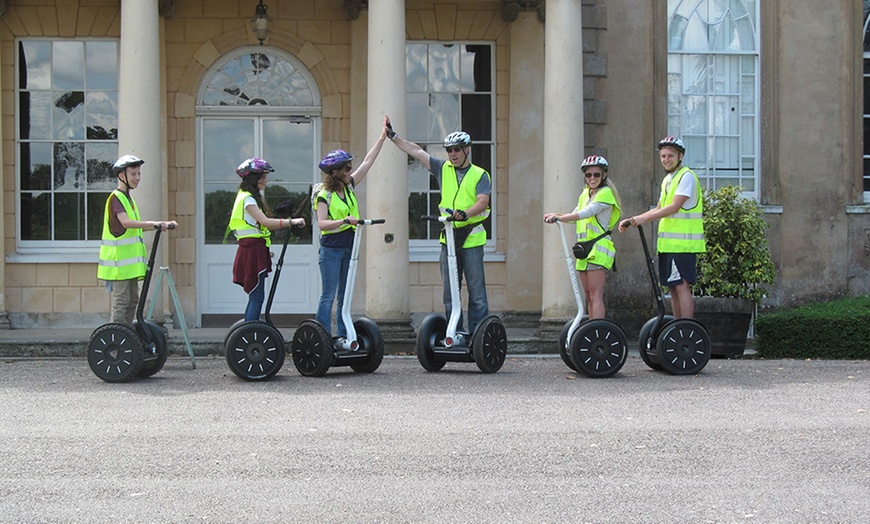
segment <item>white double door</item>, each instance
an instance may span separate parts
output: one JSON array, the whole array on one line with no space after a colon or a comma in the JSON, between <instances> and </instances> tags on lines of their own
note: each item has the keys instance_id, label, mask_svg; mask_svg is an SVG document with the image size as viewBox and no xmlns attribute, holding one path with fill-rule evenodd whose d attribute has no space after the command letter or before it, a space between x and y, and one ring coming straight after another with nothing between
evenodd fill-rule
<instances>
[{"instance_id":1,"label":"white double door","mask_svg":"<svg viewBox=\"0 0 870 524\"><path fill-rule=\"evenodd\" d=\"M198 118L198 148L196 234L197 325L202 325L202 318L206 315L242 317L248 298L240 286L232 283L232 270L237 243L228 228L229 218L240 180L234 171L242 161L253 156L264 158L276 171L269 175L265 193L267 204L273 209L285 200L290 201L294 210L300 206L312 183L319 181L316 120L304 117L272 116L203 116ZM272 314L292 313L315 313L320 290L317 248L318 242L313 241L309 202L301 205L307 226L303 229L293 228L271 310ZM283 244L283 236L273 233L271 250L274 271L267 280L267 299Z\"/></svg>"}]
</instances>

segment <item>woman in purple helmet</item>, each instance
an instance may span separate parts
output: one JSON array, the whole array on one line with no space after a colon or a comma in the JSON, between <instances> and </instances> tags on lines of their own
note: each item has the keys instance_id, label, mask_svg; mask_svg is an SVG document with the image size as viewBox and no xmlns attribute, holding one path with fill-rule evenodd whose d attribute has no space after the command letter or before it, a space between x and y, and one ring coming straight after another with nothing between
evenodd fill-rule
<instances>
[{"instance_id":1,"label":"woman in purple helmet","mask_svg":"<svg viewBox=\"0 0 870 524\"><path fill-rule=\"evenodd\" d=\"M238 240L238 247L233 268L233 282L240 285L248 295L248 302L245 312L245 321L258 321L265 297L265 277L271 270L271 261L269 251L271 240L271 230L297 225L304 225L306 221L302 218L286 219L266 217L269 210L263 198L263 192L268 181L268 173L275 171L270 164L261 158L253 157L242 162L235 171L242 180L232 211L229 226Z\"/></svg>"},{"instance_id":2,"label":"woman in purple helmet","mask_svg":"<svg viewBox=\"0 0 870 524\"><path fill-rule=\"evenodd\" d=\"M359 166L355 170L352 165L353 155L341 149L329 152L320 162L318 166L324 174L323 183L313 200L317 223L321 233L320 240L319 263L322 285L322 291L316 316L316 320L331 334L331 319L333 303L337 301L337 336L346 338L346 328L340 314L343 305L345 288L356 225L360 216L358 203L353 190L357 185L361 183L378 156L387 135L386 118L382 132Z\"/></svg>"}]
</instances>

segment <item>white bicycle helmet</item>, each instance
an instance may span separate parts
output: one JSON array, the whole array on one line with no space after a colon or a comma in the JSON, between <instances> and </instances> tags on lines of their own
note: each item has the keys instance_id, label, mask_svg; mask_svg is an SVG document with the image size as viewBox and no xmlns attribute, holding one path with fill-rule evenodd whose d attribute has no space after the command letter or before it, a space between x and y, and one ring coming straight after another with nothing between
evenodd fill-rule
<instances>
[{"instance_id":1,"label":"white bicycle helmet","mask_svg":"<svg viewBox=\"0 0 870 524\"><path fill-rule=\"evenodd\" d=\"M685 154L686 149L684 144L682 140L675 136L667 136L660 141L658 145L657 149L660 150L664 147L670 146L676 148L680 153Z\"/></svg>"},{"instance_id":2,"label":"white bicycle helmet","mask_svg":"<svg viewBox=\"0 0 870 524\"><path fill-rule=\"evenodd\" d=\"M444 138L443 145L445 148L455 146L467 147L471 145L471 138L469 134L465 132L461 131L457 131L449 134Z\"/></svg>"},{"instance_id":3,"label":"white bicycle helmet","mask_svg":"<svg viewBox=\"0 0 870 524\"><path fill-rule=\"evenodd\" d=\"M586 168L593 166L601 166L606 173L608 171L609 163L604 157L596 155L591 155L586 157L583 161L581 165L581 171L585 172Z\"/></svg>"},{"instance_id":4,"label":"white bicycle helmet","mask_svg":"<svg viewBox=\"0 0 870 524\"><path fill-rule=\"evenodd\" d=\"M140 166L140 165L144 164L144 161L133 155L124 155L117 159L113 166L113 171L116 175L124 170L128 167Z\"/></svg>"}]
</instances>

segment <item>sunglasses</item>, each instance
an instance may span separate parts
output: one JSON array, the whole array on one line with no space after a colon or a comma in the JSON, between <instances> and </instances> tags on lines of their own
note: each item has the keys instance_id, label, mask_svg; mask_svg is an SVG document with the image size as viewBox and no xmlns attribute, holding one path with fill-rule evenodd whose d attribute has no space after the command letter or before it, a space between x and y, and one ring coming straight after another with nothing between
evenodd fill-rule
<instances>
[{"instance_id":1,"label":"sunglasses","mask_svg":"<svg viewBox=\"0 0 870 524\"><path fill-rule=\"evenodd\" d=\"M448 147L446 148L445 148L448 153L458 152L462 152L463 148L459 147Z\"/></svg>"},{"instance_id":2,"label":"sunglasses","mask_svg":"<svg viewBox=\"0 0 870 524\"><path fill-rule=\"evenodd\" d=\"M343 168L344 172L348 173L352 171L353 169L352 165L350 164L345 164L345 166Z\"/></svg>"},{"instance_id":3,"label":"sunglasses","mask_svg":"<svg viewBox=\"0 0 870 524\"><path fill-rule=\"evenodd\" d=\"M585 173L585 178L589 179L590 178L601 178L602 176L602 174L597 172L592 172L594 173Z\"/></svg>"}]
</instances>

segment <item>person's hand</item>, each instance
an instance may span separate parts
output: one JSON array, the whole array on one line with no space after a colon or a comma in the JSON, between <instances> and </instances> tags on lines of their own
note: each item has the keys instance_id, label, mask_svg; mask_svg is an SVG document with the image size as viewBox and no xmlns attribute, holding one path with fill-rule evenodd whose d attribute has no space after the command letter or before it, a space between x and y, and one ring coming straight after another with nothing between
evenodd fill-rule
<instances>
[{"instance_id":1,"label":"person's hand","mask_svg":"<svg viewBox=\"0 0 870 524\"><path fill-rule=\"evenodd\" d=\"M464 221L468 220L468 216L466 212L464 210L460 210L456 209L458 210L454 210L453 215L454 220L460 221Z\"/></svg>"},{"instance_id":2,"label":"person's hand","mask_svg":"<svg viewBox=\"0 0 870 524\"><path fill-rule=\"evenodd\" d=\"M559 220L558 217L557 213L546 213L548 214L544 214L543 219L545 223L554 223Z\"/></svg>"},{"instance_id":3,"label":"person's hand","mask_svg":"<svg viewBox=\"0 0 870 524\"><path fill-rule=\"evenodd\" d=\"M174 229L178 226L176 221L162 221L158 223L161 230L162 231L166 231L169 229Z\"/></svg>"},{"instance_id":4,"label":"person's hand","mask_svg":"<svg viewBox=\"0 0 870 524\"><path fill-rule=\"evenodd\" d=\"M352 215L348 215L343 221L344 224L356 225L359 221L359 219Z\"/></svg>"},{"instance_id":5,"label":"person's hand","mask_svg":"<svg viewBox=\"0 0 870 524\"><path fill-rule=\"evenodd\" d=\"M620 222L618 226L618 230L620 233L624 233L626 229L631 226L631 222L630 219L625 219Z\"/></svg>"},{"instance_id":6,"label":"person's hand","mask_svg":"<svg viewBox=\"0 0 870 524\"><path fill-rule=\"evenodd\" d=\"M386 137L392 140L393 138L397 137L397 133L393 129L388 115L385 115L384 124L384 132Z\"/></svg>"},{"instance_id":7,"label":"person's hand","mask_svg":"<svg viewBox=\"0 0 870 524\"><path fill-rule=\"evenodd\" d=\"M306 223L304 218L295 218L290 220L290 225L302 227L304 227Z\"/></svg>"}]
</instances>

